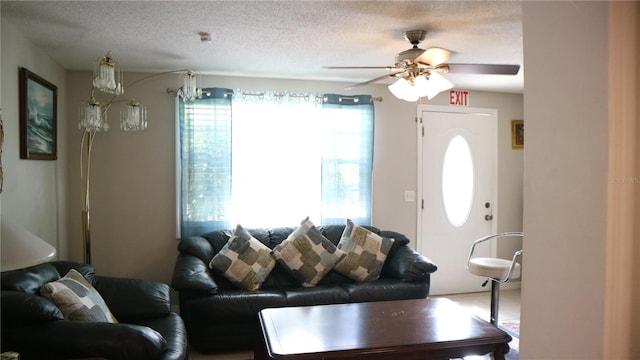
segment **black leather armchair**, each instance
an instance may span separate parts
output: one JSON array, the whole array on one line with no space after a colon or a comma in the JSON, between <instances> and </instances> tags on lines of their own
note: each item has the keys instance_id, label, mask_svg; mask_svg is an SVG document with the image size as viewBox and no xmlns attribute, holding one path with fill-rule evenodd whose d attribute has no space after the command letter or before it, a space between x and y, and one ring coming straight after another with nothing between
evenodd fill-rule
<instances>
[{"instance_id":1,"label":"black leather armchair","mask_svg":"<svg viewBox=\"0 0 640 360\"><path fill-rule=\"evenodd\" d=\"M57 261L1 274L1 295L2 323L1 342L2 352L11 351L20 352L22 360L41 359L96 358L131 360L136 359L180 360L187 358L187 342L184 324L179 315L171 311L168 285L156 281L98 276L90 265L64 261ZM57 280L73 268L80 272L100 294L119 323L109 323L65 320L61 312L55 305L39 295L39 288L48 282Z\"/></svg>"}]
</instances>

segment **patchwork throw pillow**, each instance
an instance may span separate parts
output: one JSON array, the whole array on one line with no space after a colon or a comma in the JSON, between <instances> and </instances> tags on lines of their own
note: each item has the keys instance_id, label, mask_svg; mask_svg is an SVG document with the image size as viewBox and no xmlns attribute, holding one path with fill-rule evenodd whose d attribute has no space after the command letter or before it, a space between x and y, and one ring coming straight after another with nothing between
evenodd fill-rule
<instances>
[{"instance_id":1,"label":"patchwork throw pillow","mask_svg":"<svg viewBox=\"0 0 640 360\"><path fill-rule=\"evenodd\" d=\"M336 264L334 270L356 281L372 281L379 278L382 268L394 242L394 239L382 237L365 228L354 224L351 220L347 220L347 224L342 235L337 247L346 253L346 256Z\"/></svg>"},{"instance_id":2,"label":"patchwork throw pillow","mask_svg":"<svg viewBox=\"0 0 640 360\"><path fill-rule=\"evenodd\" d=\"M344 253L336 248L328 239L327 240L307 217L285 240L274 248L273 255L281 265L291 273L293 277L305 287L313 287L327 274L344 255Z\"/></svg>"},{"instance_id":3,"label":"patchwork throw pillow","mask_svg":"<svg viewBox=\"0 0 640 360\"><path fill-rule=\"evenodd\" d=\"M60 309L65 319L70 320L117 323L116 319L113 315L100 295L90 283L75 269L71 269L63 278L43 285L40 289L40 294L53 303Z\"/></svg>"},{"instance_id":4,"label":"patchwork throw pillow","mask_svg":"<svg viewBox=\"0 0 640 360\"><path fill-rule=\"evenodd\" d=\"M210 268L220 272L229 280L241 289L253 291L258 290L276 264L276 260L271 254L271 249L256 239L246 230L241 225L237 225L235 230L231 237L220 251L212 259L209 264Z\"/></svg>"}]
</instances>

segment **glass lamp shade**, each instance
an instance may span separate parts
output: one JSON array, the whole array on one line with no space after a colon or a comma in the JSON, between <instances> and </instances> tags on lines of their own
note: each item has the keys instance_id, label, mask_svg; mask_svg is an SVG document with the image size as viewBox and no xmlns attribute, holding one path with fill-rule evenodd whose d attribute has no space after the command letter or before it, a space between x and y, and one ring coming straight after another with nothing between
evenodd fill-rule
<instances>
[{"instance_id":1,"label":"glass lamp shade","mask_svg":"<svg viewBox=\"0 0 640 360\"><path fill-rule=\"evenodd\" d=\"M15 270L32 266L48 261L54 258L56 251L54 247L22 227L3 217L1 220L1 272Z\"/></svg>"},{"instance_id":2,"label":"glass lamp shade","mask_svg":"<svg viewBox=\"0 0 640 360\"><path fill-rule=\"evenodd\" d=\"M439 93L453 88L453 83L437 72L434 71L429 74L429 78L423 75L416 76L410 80L403 78L400 79L393 84L388 86L393 95L400 99L411 102L417 101L421 97L426 97L430 100Z\"/></svg>"},{"instance_id":3,"label":"glass lamp shade","mask_svg":"<svg viewBox=\"0 0 640 360\"><path fill-rule=\"evenodd\" d=\"M81 103L79 109L79 118L80 116L79 127L81 130L100 131L107 131L109 127L108 127L106 110L104 106L94 98L92 98Z\"/></svg>"},{"instance_id":4,"label":"glass lamp shade","mask_svg":"<svg viewBox=\"0 0 640 360\"><path fill-rule=\"evenodd\" d=\"M429 84L429 89L426 94L429 100L436 96L439 93L453 88L454 84L436 71L434 71L430 74L428 82Z\"/></svg>"},{"instance_id":5,"label":"glass lamp shade","mask_svg":"<svg viewBox=\"0 0 640 360\"><path fill-rule=\"evenodd\" d=\"M122 74L117 62L111 57L111 52L108 52L106 55L96 61L94 65L94 72L93 83L94 87L100 90L111 94L120 95L124 93L124 89L121 83Z\"/></svg>"},{"instance_id":6,"label":"glass lamp shade","mask_svg":"<svg viewBox=\"0 0 640 360\"><path fill-rule=\"evenodd\" d=\"M430 93L430 85L431 85L427 79L424 75L419 75L414 78L414 87L413 91L420 97L423 97Z\"/></svg>"},{"instance_id":7,"label":"glass lamp shade","mask_svg":"<svg viewBox=\"0 0 640 360\"><path fill-rule=\"evenodd\" d=\"M395 83L388 86L389 90L391 91L393 95L402 100L413 102L418 100L419 96L415 90L414 86L405 78L399 78Z\"/></svg>"},{"instance_id":8,"label":"glass lamp shade","mask_svg":"<svg viewBox=\"0 0 640 360\"><path fill-rule=\"evenodd\" d=\"M147 116L146 107L138 102L134 100L129 101L127 105L122 107L120 113L120 128L124 131L138 131L145 130L147 126Z\"/></svg>"},{"instance_id":9,"label":"glass lamp shade","mask_svg":"<svg viewBox=\"0 0 640 360\"><path fill-rule=\"evenodd\" d=\"M202 95L202 90L197 87L197 78L195 73L191 71L187 71L182 74L183 81L183 85L178 91L178 96L180 96L186 101L192 100L196 98L200 98Z\"/></svg>"}]
</instances>

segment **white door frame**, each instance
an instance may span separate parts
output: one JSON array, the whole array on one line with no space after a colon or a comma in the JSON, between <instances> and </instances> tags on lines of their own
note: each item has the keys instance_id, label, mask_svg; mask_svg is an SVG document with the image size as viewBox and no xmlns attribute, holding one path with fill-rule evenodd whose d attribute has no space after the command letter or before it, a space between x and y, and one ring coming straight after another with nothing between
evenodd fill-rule
<instances>
[{"instance_id":1,"label":"white door frame","mask_svg":"<svg viewBox=\"0 0 640 360\"><path fill-rule=\"evenodd\" d=\"M423 112L455 113L458 114L479 114L493 116L498 121L498 113L497 109L469 107L456 107L440 105L418 105L416 127L417 125L417 182L416 221L417 226L416 233L416 246L419 253L424 254L423 250L423 237L422 214L424 206L423 171L423 156L424 126L422 116ZM496 180L492 182L492 204L494 204L492 211L494 219L491 225L493 234L497 233L497 222L499 213L498 198L498 181L497 177L498 173L498 145L496 141L496 160L495 158L496 167L495 172ZM496 256L497 252L497 245L494 240L491 245L491 256Z\"/></svg>"}]
</instances>

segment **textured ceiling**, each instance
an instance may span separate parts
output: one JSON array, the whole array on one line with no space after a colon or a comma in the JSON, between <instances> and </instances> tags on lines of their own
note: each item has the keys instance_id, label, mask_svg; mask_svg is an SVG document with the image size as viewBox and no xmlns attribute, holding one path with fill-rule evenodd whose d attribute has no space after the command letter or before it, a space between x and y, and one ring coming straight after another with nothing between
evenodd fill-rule
<instances>
[{"instance_id":1,"label":"textured ceiling","mask_svg":"<svg viewBox=\"0 0 640 360\"><path fill-rule=\"evenodd\" d=\"M328 70L322 66L393 66L395 54L412 46L401 37L405 30L424 29L429 32L420 47L424 49L435 46L453 51L449 63L523 64L521 2L515 1L220 1L1 1L3 21L8 20L63 67L74 70L91 70L93 61L110 49L125 71L157 71L186 68L209 74L341 81L357 83L385 74L386 70ZM522 93L523 89L523 67L517 76L450 74L446 75L458 88ZM202 31L211 33L212 43L202 43L198 34ZM391 78L380 83L392 83Z\"/></svg>"}]
</instances>

